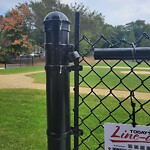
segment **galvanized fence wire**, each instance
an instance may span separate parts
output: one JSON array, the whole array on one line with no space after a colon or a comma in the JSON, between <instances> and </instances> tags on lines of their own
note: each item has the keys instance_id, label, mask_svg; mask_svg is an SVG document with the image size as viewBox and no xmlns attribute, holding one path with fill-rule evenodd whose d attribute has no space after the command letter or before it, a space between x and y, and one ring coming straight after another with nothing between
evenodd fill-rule
<instances>
[{"instance_id":1,"label":"galvanized fence wire","mask_svg":"<svg viewBox=\"0 0 150 150\"><path fill-rule=\"evenodd\" d=\"M93 56L89 58L93 53L94 47L97 47L97 45L101 45L102 47L106 46L112 48L125 44L127 48L128 47L132 47L133 49L144 39L150 41L150 37L147 33L143 33L139 39L133 43L134 42L129 42L123 39L119 40L118 42L113 44L103 35L98 38L95 43L91 43L91 41L84 35L79 42L81 46L83 41L87 46L88 44L88 49L84 52L80 52L81 59L78 64L83 66L83 70L79 72L79 101L78 105L74 106L74 112L79 111L79 116L75 116L79 119L78 127L74 127L83 130L83 135L78 134L79 138L78 145L74 145L74 149L79 149L83 150L87 149L91 150L104 149L104 123L109 122L115 123L132 124L133 126L138 125L136 124L150 126L150 65L150 60L134 60L134 55L132 60L116 60L112 61L106 60L102 60L94 61ZM135 107L135 112L133 111Z\"/></svg>"}]
</instances>

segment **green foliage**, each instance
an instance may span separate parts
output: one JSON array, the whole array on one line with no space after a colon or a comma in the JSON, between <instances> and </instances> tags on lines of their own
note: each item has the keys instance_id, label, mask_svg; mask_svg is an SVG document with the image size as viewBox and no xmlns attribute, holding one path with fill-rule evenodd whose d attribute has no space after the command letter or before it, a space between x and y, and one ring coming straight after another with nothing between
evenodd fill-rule
<instances>
[{"instance_id":1,"label":"green foliage","mask_svg":"<svg viewBox=\"0 0 150 150\"><path fill-rule=\"evenodd\" d=\"M5 17L0 17L0 52L1 62L2 60L3 62L5 57L10 58L13 56L11 55L19 55L20 53L28 51L32 46L31 38L29 37L30 33L32 18L31 13L27 6L24 4L20 4L14 8L6 13Z\"/></svg>"},{"instance_id":2,"label":"green foliage","mask_svg":"<svg viewBox=\"0 0 150 150\"><path fill-rule=\"evenodd\" d=\"M41 46L42 48L43 46L44 41L43 32L43 23L45 16L49 13L53 11L59 11L59 8L58 8L60 4L59 0L40 0L42 1L37 2L39 1L31 1L28 5L32 11L33 16L34 20L33 24L34 26L32 33L32 38L35 40L36 44Z\"/></svg>"},{"instance_id":3,"label":"green foliage","mask_svg":"<svg viewBox=\"0 0 150 150\"><path fill-rule=\"evenodd\" d=\"M103 34L111 43L115 43L119 41L120 39L124 39L130 43L135 42L138 40L143 33L144 32L148 33L150 36L150 26L149 24L145 24L145 21L141 20L137 20L136 22L132 22L125 25L118 26L114 27L111 25L105 23L104 16L100 13L96 11L91 11L86 7L85 7L83 3L77 4L79 3L72 4L70 5L61 3L61 0L56 0L58 1L52 0L43 0L39 2L35 2L31 1L29 5L32 10L32 11L34 18L35 29L33 32L34 38L37 44L43 45L44 41L43 40L43 23L42 25L45 16L49 13L53 11L60 11L64 13L69 19L71 23L71 25L70 42L73 43L74 41L74 32L75 16L75 12L80 12L80 38L81 36L81 39L84 34L88 39L88 41L93 42L95 42L99 36ZM83 54L91 48L89 44L84 40L80 45L80 50ZM146 39L142 39L142 41L135 46L148 46L150 45L148 40ZM108 47L109 45L104 41L105 42L97 43L96 47ZM120 46L125 47L129 47L129 45L123 44Z\"/></svg>"},{"instance_id":4,"label":"green foliage","mask_svg":"<svg viewBox=\"0 0 150 150\"><path fill-rule=\"evenodd\" d=\"M150 37L150 24L146 24L144 20L138 20L134 22L131 22L123 26L124 25L118 26L116 28L117 36L115 36L119 39L124 39L130 43L134 42L132 43L134 43L141 37L143 33L147 33ZM143 38L143 39L139 41L136 45L138 47L150 47L150 42L147 38Z\"/></svg>"},{"instance_id":5,"label":"green foliage","mask_svg":"<svg viewBox=\"0 0 150 150\"><path fill-rule=\"evenodd\" d=\"M130 43L134 43L139 39L141 35L145 32L149 35L150 35L150 24L146 24L144 20L138 20L134 22L131 22L125 25L120 25L115 27L109 24L105 24L105 19L102 13L95 11L90 11L89 8L85 7L83 3L77 3L69 5L68 4L64 4L59 0L50 0L32 1L32 0L27 4L26 4L30 9L32 13L33 18L28 19L27 23L26 24L28 28L24 28L24 32L25 30L34 43L35 45L39 45L40 47L44 47L43 26L43 22L46 15L51 12L55 11L59 11L63 13L67 16L71 23L70 42L70 43L74 43L74 36L75 16L75 12L80 12L80 37L81 39L84 34L86 36L91 43L95 43L102 33L110 43L115 43L123 39ZM137 46L146 47L150 47L150 43L148 39L144 38L141 41L135 45ZM82 53L84 53L90 49L91 47L85 41L81 43L80 48ZM107 47L111 46L104 41L100 41L102 42L99 42L94 46L99 47ZM129 47L129 45L125 44L123 44L119 46L122 47ZM14 48L20 50L17 46ZM6 15L10 15L9 13ZM20 35L16 35L14 36L18 36ZM26 30L29 29L31 30Z\"/></svg>"},{"instance_id":6,"label":"green foliage","mask_svg":"<svg viewBox=\"0 0 150 150\"><path fill-rule=\"evenodd\" d=\"M95 11L92 12L82 4L78 4L72 5L70 6L66 4L62 4L61 1L57 0L43 0L39 2L30 1L29 7L32 9L34 20L34 22L35 28L33 32L34 38L37 44L43 45L43 21L44 19L47 14L53 11L60 11L64 13L69 19L71 23L71 36L70 34L71 39L70 40L72 44L74 41L74 31L73 33L74 28L75 12L80 12L81 16L81 27L80 31L81 35L88 33L90 33L90 37L93 38L97 35L100 35L103 29L102 29L104 25L104 18L101 13L99 13Z\"/></svg>"}]
</instances>

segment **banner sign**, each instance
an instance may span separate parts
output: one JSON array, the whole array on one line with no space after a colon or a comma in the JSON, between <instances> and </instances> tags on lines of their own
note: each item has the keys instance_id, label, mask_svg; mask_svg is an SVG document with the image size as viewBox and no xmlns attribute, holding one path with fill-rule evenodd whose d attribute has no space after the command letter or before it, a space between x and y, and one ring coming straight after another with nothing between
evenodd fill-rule
<instances>
[{"instance_id":1,"label":"banner sign","mask_svg":"<svg viewBox=\"0 0 150 150\"><path fill-rule=\"evenodd\" d=\"M105 123L104 127L105 145L105 150L150 150L150 126L142 126L136 125L136 127L131 126L133 125L121 124Z\"/></svg>"}]
</instances>

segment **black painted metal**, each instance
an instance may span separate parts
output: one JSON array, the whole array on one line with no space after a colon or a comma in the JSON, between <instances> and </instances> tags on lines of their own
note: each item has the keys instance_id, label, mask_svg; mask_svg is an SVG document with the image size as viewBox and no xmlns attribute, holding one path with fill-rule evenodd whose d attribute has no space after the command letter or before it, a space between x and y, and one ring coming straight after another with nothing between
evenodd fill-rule
<instances>
[{"instance_id":1,"label":"black painted metal","mask_svg":"<svg viewBox=\"0 0 150 150\"><path fill-rule=\"evenodd\" d=\"M142 59L140 60L146 59L150 59L150 47L139 47L135 48L95 48L94 51L94 56L95 60L108 60L106 59L113 60L120 60L118 59L133 60L131 59L135 60Z\"/></svg>"},{"instance_id":2,"label":"black painted metal","mask_svg":"<svg viewBox=\"0 0 150 150\"><path fill-rule=\"evenodd\" d=\"M78 150L79 138L78 140L79 133L78 135L79 128L78 126L79 122L78 118L79 114L79 107L78 109L79 101L79 70L77 70L79 69L75 70L74 75L74 149L77 150ZM79 24L80 26L80 16L79 12L76 12L75 17L75 42L74 40L75 46L75 51L79 52L79 42L80 32L79 28L80 30ZM78 58L75 62L75 65L78 69L79 65L79 60Z\"/></svg>"},{"instance_id":3,"label":"black painted metal","mask_svg":"<svg viewBox=\"0 0 150 150\"><path fill-rule=\"evenodd\" d=\"M70 145L70 130L71 132L70 125L70 96L69 71L68 66L69 62L68 59L69 51L68 49L69 41L70 23L68 19L63 13L59 12L51 12L45 17L44 22L45 47L46 53L46 67L45 65L46 72L46 82L47 104L47 126L48 146L48 150L70 150L71 146Z\"/></svg>"},{"instance_id":4,"label":"black painted metal","mask_svg":"<svg viewBox=\"0 0 150 150\"><path fill-rule=\"evenodd\" d=\"M146 60L150 58L150 47L143 47L137 48L136 45L140 40L138 40L134 43L129 43L124 40L124 43L131 46L130 48L114 48L119 43L111 43L102 35L92 44L85 35L81 40L80 37L80 15L77 11L75 18L75 30L74 51L72 45L69 45L70 22L66 16L60 12L52 12L45 17L44 24L45 39L46 61L46 80L47 102L47 124L48 146L48 150L71 150L71 144L70 135L74 133L74 146L72 146L74 150L85 149L104 149L104 141L99 133L103 131L103 124L111 120L118 123L127 123L131 122L135 127L139 121L134 118L140 111L144 117L150 117L150 113L146 107L150 101L149 97L146 98L144 102L139 100L135 93L142 87L148 92L150 91L148 84L150 77L148 74L145 78L141 78L136 72L135 69L143 63L148 67L150 67L149 61ZM74 127L70 127L70 106L69 101L70 97L69 95L70 91L69 76L69 71L74 71ZM133 89L127 86L126 79L133 74L137 82L138 79L139 84L135 87ZM119 75L116 69L121 62L130 72L125 75ZM126 91L130 93L121 98L114 92L121 86L126 89ZM89 44L89 49L84 53L80 53L79 50L80 45L83 41ZM113 48L101 48L95 49L93 48L102 41L113 47ZM118 109L122 109L125 115L120 122L116 116ZM131 111L123 104L130 98L134 100L131 103L133 110ZM118 79L113 86L108 83L106 78L113 77ZM92 54L94 49L94 57L99 61L88 62L87 57ZM79 86L84 85L87 90L84 94L80 93ZM110 104L105 102L108 100L116 103L116 107L110 109ZM101 91L99 85L108 91L108 93L99 94L98 90ZM135 60L140 59L140 63L136 61L134 65L129 63L133 61L125 61L128 59ZM144 33L140 39L146 38L150 40L149 34ZM83 63L85 66L85 72L78 72L82 70ZM101 72L101 65L107 69L103 72ZM74 66L69 66L69 62L74 62ZM89 79L93 79L95 84L91 83ZM92 107L90 102L93 98L94 99ZM106 115L101 116L101 110ZM144 125L150 125L148 120ZM106 60L116 60L112 62ZM135 110L136 102L138 104ZM81 59L79 60L79 52Z\"/></svg>"},{"instance_id":5,"label":"black painted metal","mask_svg":"<svg viewBox=\"0 0 150 150\"><path fill-rule=\"evenodd\" d=\"M150 90L149 82L150 78L149 74L145 74L143 79L136 69L140 69L143 64L147 70L150 66L150 47L135 47L141 40L145 38L150 41L150 37L148 34L144 33L135 43L131 43L121 39L116 43L111 43L104 35L100 35L97 40L93 42L85 35L79 40L79 14L76 14L75 29L75 48L80 54L81 58L78 63L76 61L76 66L84 65L84 72L75 71L74 100L75 100L74 105L74 150L84 149L87 150L94 150L105 149L103 136L104 138L104 124L107 122L127 124L132 124L134 128L137 124L141 124L138 115L141 114L145 120L142 124L148 126L150 125L150 121L146 118L150 118L150 112L148 108L150 101L149 96L144 98L144 102L137 95L137 93L142 91L142 87L146 92L145 94L148 94ZM84 51L82 47L82 52L79 51L80 44L82 46L82 42L87 44L90 47ZM116 93L118 91L122 91L123 88L125 94L121 96ZM104 46L112 48L102 48L94 49L94 47L98 47L99 45ZM126 48L114 48L115 46L120 47L122 43ZM130 106L130 99L132 100L131 103L132 109L126 105L128 103ZM93 49L94 51L94 56L96 60L92 60ZM120 71L125 71L126 68L128 72L124 74ZM129 78L132 78L131 84L128 83ZM81 86L81 91L79 90L79 86ZM82 91L83 87L86 91ZM119 115L123 117L118 118ZM90 59L87 58L91 55ZM104 93L103 90L107 90ZM132 61L137 60L139 61ZM81 135L80 130L82 133Z\"/></svg>"}]
</instances>

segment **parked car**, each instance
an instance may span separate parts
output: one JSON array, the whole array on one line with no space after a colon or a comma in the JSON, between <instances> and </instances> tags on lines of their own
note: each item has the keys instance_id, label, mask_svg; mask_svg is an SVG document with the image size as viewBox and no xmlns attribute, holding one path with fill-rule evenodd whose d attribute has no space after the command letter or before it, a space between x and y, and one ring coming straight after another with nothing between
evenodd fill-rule
<instances>
[{"instance_id":1,"label":"parked car","mask_svg":"<svg viewBox=\"0 0 150 150\"><path fill-rule=\"evenodd\" d=\"M29 55L27 54L20 54L20 57L23 58L29 58Z\"/></svg>"},{"instance_id":2,"label":"parked car","mask_svg":"<svg viewBox=\"0 0 150 150\"><path fill-rule=\"evenodd\" d=\"M30 56L35 57L40 57L42 55L39 53L31 53Z\"/></svg>"}]
</instances>

